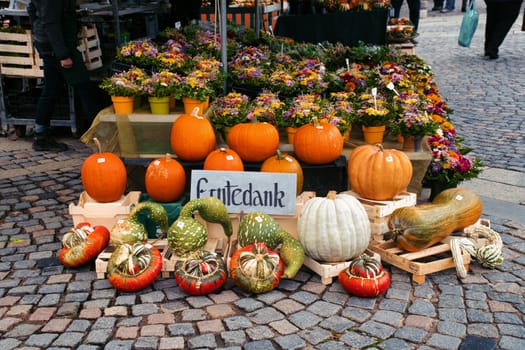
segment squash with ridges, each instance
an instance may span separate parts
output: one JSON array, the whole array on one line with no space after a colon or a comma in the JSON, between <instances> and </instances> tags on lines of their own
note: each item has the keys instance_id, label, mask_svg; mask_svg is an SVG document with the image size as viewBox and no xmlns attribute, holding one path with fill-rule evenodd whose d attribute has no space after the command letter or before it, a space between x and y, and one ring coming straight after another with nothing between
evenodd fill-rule
<instances>
[{"instance_id":1,"label":"squash with ridges","mask_svg":"<svg viewBox=\"0 0 525 350\"><path fill-rule=\"evenodd\" d=\"M258 212L254 212L242 216L239 227L238 234L238 242L241 247L260 242L264 243L269 249L275 249L280 245L279 253L285 265L285 269L282 278L293 278L297 273L303 264L304 260L304 250L300 242L283 229L270 215Z\"/></svg>"},{"instance_id":2,"label":"squash with ridges","mask_svg":"<svg viewBox=\"0 0 525 350\"><path fill-rule=\"evenodd\" d=\"M429 247L439 242L454 232L463 230L464 228L477 222L482 214L482 203L479 197L471 190L460 188L452 188L444 191L437 195L430 204L424 204L412 207L397 208L391 215L388 222L389 229L392 233L392 239L403 249L409 251L418 251Z\"/></svg>"}]
</instances>

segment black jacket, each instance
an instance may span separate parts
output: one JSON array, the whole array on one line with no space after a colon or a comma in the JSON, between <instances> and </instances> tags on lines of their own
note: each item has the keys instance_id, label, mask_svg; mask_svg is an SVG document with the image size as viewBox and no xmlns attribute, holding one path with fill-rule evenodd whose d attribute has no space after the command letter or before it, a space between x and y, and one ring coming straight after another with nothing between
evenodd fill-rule
<instances>
[{"instance_id":1,"label":"black jacket","mask_svg":"<svg viewBox=\"0 0 525 350\"><path fill-rule=\"evenodd\" d=\"M32 0L27 9L29 15L31 20L33 40L43 43L49 43L55 56L60 60L71 57L73 51L77 47L78 43L77 32L78 34L78 26L76 14L76 0Z\"/></svg>"}]
</instances>

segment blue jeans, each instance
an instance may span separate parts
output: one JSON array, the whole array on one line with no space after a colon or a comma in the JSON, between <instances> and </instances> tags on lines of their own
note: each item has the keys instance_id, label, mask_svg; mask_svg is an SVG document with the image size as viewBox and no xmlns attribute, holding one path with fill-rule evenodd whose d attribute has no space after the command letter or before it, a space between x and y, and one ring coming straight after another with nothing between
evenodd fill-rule
<instances>
[{"instance_id":1,"label":"blue jeans","mask_svg":"<svg viewBox=\"0 0 525 350\"><path fill-rule=\"evenodd\" d=\"M445 8L452 11L453 10L455 9L455 0L446 0L445 3L444 9Z\"/></svg>"}]
</instances>

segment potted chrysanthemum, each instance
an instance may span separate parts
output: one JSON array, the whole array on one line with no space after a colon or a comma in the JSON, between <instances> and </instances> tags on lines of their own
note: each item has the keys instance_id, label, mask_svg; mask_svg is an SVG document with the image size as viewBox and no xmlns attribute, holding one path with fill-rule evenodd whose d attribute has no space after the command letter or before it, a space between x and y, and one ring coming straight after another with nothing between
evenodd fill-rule
<instances>
[{"instance_id":1,"label":"potted chrysanthemum","mask_svg":"<svg viewBox=\"0 0 525 350\"><path fill-rule=\"evenodd\" d=\"M99 86L103 90L107 92L111 97L116 114L128 114L133 112L135 97L140 94L140 85L147 75L141 68L132 67L131 69L122 72L116 73L109 77L103 79Z\"/></svg>"}]
</instances>

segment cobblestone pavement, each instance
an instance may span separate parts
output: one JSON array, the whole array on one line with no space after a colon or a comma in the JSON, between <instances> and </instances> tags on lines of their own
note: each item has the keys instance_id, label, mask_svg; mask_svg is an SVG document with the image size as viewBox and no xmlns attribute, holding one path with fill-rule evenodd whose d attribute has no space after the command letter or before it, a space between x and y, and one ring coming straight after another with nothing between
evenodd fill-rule
<instances>
[{"instance_id":1,"label":"cobblestone pavement","mask_svg":"<svg viewBox=\"0 0 525 350\"><path fill-rule=\"evenodd\" d=\"M453 269L431 274L421 286L413 282L409 274L394 267L388 267L392 274L392 286L383 297L368 299L348 295L337 282L324 286L317 275L304 267L294 280L282 281L277 290L261 295L249 295L228 284L220 293L194 298L181 292L172 278L160 279L140 293L119 293L104 279L97 279L93 265L74 270L61 266L55 257L61 246L59 239L73 223L67 213L69 203L76 202L82 189L79 173L81 161L91 152L75 138L64 138L72 150L59 154L33 152L28 140L9 141L3 137L0 141L0 315L0 346L1 350L16 349L325 349L525 349L525 268L525 226L504 217L485 216L504 241L505 263L494 270L487 270L472 262L469 276L459 281ZM432 65L442 93L455 111L454 117L467 143L491 166L525 172L524 141L524 37L522 33L513 32L502 48L499 61L484 61L481 56L481 29L471 49L458 48L456 42L460 11L438 17L433 15L421 20L420 43L416 52Z\"/></svg>"}]
</instances>

